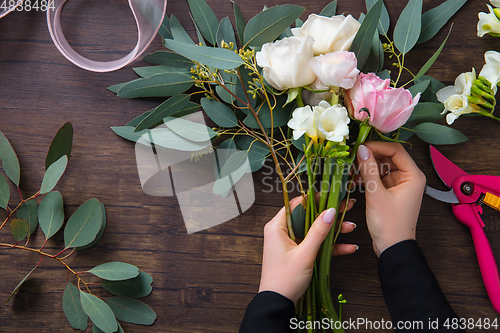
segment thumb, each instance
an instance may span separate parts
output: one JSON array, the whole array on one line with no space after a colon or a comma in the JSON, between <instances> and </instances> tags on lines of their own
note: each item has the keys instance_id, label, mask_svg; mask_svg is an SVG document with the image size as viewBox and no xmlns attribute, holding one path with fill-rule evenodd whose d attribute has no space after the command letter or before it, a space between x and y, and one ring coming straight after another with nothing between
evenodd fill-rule
<instances>
[{"instance_id":1,"label":"thumb","mask_svg":"<svg viewBox=\"0 0 500 333\"><path fill-rule=\"evenodd\" d=\"M365 188L367 194L373 192L380 188L384 188L380 176L379 172L378 165L373 154L367 146L361 144L358 148L357 156L360 174L363 180Z\"/></svg>"},{"instance_id":2,"label":"thumb","mask_svg":"<svg viewBox=\"0 0 500 333\"><path fill-rule=\"evenodd\" d=\"M302 249L306 258L312 258L313 261L316 256L318 251L322 243L328 234L336 217L336 212L335 208L331 208L322 213L318 217L314 222L308 232L304 240L299 245Z\"/></svg>"}]
</instances>

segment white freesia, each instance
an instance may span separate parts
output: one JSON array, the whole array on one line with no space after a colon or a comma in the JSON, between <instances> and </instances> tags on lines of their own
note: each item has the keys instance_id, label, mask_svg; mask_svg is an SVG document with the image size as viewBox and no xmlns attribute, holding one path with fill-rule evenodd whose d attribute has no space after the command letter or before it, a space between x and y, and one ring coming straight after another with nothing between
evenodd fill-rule
<instances>
[{"instance_id":1,"label":"white freesia","mask_svg":"<svg viewBox=\"0 0 500 333\"><path fill-rule=\"evenodd\" d=\"M292 32L294 36L306 37L310 36L314 39L313 50L315 56L341 50L345 51L349 50L353 40L361 24L349 14L346 18L344 15L337 15L330 18L314 14L311 14L301 28L293 28Z\"/></svg>"},{"instance_id":2,"label":"white freesia","mask_svg":"<svg viewBox=\"0 0 500 333\"><path fill-rule=\"evenodd\" d=\"M355 55L353 52L343 51L334 51L336 52L329 53L312 58L309 62L309 66L314 73L316 74L317 78L313 86L318 90L325 89L329 87L341 87L347 89L353 88L360 70L357 69L357 60Z\"/></svg>"},{"instance_id":3,"label":"white freesia","mask_svg":"<svg viewBox=\"0 0 500 333\"><path fill-rule=\"evenodd\" d=\"M497 85L500 81L500 53L495 51L488 51L484 53L485 63L479 75L487 79L491 84L491 88L496 95L497 89Z\"/></svg>"},{"instance_id":4,"label":"white freesia","mask_svg":"<svg viewBox=\"0 0 500 333\"><path fill-rule=\"evenodd\" d=\"M349 128L348 126L350 119L346 108L338 104L331 106L327 101L321 101L318 106L313 107L314 118L319 140L321 141L326 140L337 142L343 141L345 136L349 135Z\"/></svg>"},{"instance_id":5,"label":"white freesia","mask_svg":"<svg viewBox=\"0 0 500 333\"><path fill-rule=\"evenodd\" d=\"M300 107L295 109L292 114L292 118L288 121L287 125L294 130L293 135L294 140L298 140L305 132L309 137L316 138L317 136L317 132L315 126L313 111L309 105L304 106L306 107Z\"/></svg>"},{"instance_id":6,"label":"white freesia","mask_svg":"<svg viewBox=\"0 0 500 333\"><path fill-rule=\"evenodd\" d=\"M309 61L313 56L312 46L314 42L312 38L289 37L272 43L267 43L263 45L261 51L256 53L257 64L263 68L263 77L271 86L279 90L294 88L305 86L314 82L316 78L315 74L309 69L308 65Z\"/></svg>"},{"instance_id":7,"label":"white freesia","mask_svg":"<svg viewBox=\"0 0 500 333\"><path fill-rule=\"evenodd\" d=\"M486 5L491 13L480 12L478 15L479 19L477 26L477 35L482 38L484 35L489 33L496 34L500 34L500 22L496 15L495 16L495 11L498 11L498 8L493 9L490 5Z\"/></svg>"},{"instance_id":8,"label":"white freesia","mask_svg":"<svg viewBox=\"0 0 500 333\"><path fill-rule=\"evenodd\" d=\"M468 96L471 92L471 88L472 84L476 78L474 67L471 72L462 73L457 77L453 86L448 86L439 90L436 95L439 101L444 104L444 109L443 113L450 112L446 117L446 122L450 125L461 115L471 113L476 111L468 104Z\"/></svg>"},{"instance_id":9,"label":"white freesia","mask_svg":"<svg viewBox=\"0 0 500 333\"><path fill-rule=\"evenodd\" d=\"M492 5L496 7L500 7L500 0L490 0L490 2Z\"/></svg>"}]
</instances>

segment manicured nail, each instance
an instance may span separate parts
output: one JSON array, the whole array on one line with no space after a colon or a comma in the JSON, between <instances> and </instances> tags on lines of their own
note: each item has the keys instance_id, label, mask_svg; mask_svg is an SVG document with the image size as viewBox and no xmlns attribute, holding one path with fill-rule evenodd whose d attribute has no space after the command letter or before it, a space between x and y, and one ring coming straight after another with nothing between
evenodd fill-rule
<instances>
[{"instance_id":1,"label":"manicured nail","mask_svg":"<svg viewBox=\"0 0 500 333\"><path fill-rule=\"evenodd\" d=\"M356 251L360 250L359 249L359 246L358 245L354 245L356 246Z\"/></svg>"},{"instance_id":2,"label":"manicured nail","mask_svg":"<svg viewBox=\"0 0 500 333\"><path fill-rule=\"evenodd\" d=\"M355 228L358 226L353 222L347 221L343 221L346 223L353 226Z\"/></svg>"},{"instance_id":3,"label":"manicured nail","mask_svg":"<svg viewBox=\"0 0 500 333\"><path fill-rule=\"evenodd\" d=\"M360 145L358 148L358 155L360 159L360 160L364 161L368 159L370 155L370 153L367 147L363 145Z\"/></svg>"},{"instance_id":4,"label":"manicured nail","mask_svg":"<svg viewBox=\"0 0 500 333\"><path fill-rule=\"evenodd\" d=\"M335 218L336 212L335 208L330 208L324 213L323 217L323 221L328 224L333 222L334 218Z\"/></svg>"},{"instance_id":5,"label":"manicured nail","mask_svg":"<svg viewBox=\"0 0 500 333\"><path fill-rule=\"evenodd\" d=\"M355 202L356 204L357 199L353 198L352 198L348 200L354 204Z\"/></svg>"}]
</instances>

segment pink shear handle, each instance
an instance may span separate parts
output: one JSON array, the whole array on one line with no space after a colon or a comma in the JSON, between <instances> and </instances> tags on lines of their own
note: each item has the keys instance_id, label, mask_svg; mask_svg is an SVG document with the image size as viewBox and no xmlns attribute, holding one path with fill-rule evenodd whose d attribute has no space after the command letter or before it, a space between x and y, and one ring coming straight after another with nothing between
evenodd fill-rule
<instances>
[{"instance_id":1,"label":"pink shear handle","mask_svg":"<svg viewBox=\"0 0 500 333\"><path fill-rule=\"evenodd\" d=\"M472 236L481 272L486 290L493 308L500 314L500 276L495 258L489 242L482 227L483 223L479 213L480 206L473 206L466 204L458 205L453 205L453 212L458 220L469 228Z\"/></svg>"}]
</instances>

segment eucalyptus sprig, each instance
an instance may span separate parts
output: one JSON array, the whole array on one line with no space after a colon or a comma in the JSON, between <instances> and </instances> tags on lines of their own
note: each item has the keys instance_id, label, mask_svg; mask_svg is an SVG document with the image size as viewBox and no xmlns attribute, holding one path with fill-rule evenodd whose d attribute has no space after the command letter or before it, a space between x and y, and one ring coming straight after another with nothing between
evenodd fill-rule
<instances>
[{"instance_id":1,"label":"eucalyptus sprig","mask_svg":"<svg viewBox=\"0 0 500 333\"><path fill-rule=\"evenodd\" d=\"M104 234L106 223L106 214L104 205L96 198L89 199L78 208L65 223L63 195L54 189L66 169L72 148L73 129L71 123L66 123L59 129L50 146L45 161L45 172L39 191L25 199L20 188L20 164L14 149L4 134L0 131L0 158L5 174L13 182L20 197L20 201L17 205L11 203L10 187L5 177L0 173L0 208L6 211L7 216L0 225L0 232L9 226L13 239L13 243L0 243L0 249L37 253L41 258L26 276L18 284L7 299L7 303L35 271L40 268L43 261L54 260L66 268L68 276L62 299L63 310L72 328L84 331L88 328L88 319L92 321L94 332L124 332L119 321L143 325L151 325L155 322L157 315L149 306L137 299L147 296L151 293L153 280L150 275L139 270L136 266L121 262L112 262L101 264L91 269L79 272L68 263L74 253L95 246ZM64 247L58 253L52 253L44 248L59 231L64 232ZM32 236L39 228L46 239L41 246L32 245ZM103 297L95 293L97 284L113 295L113 297ZM98 277L102 280L96 284L94 277ZM38 205L36 199L44 196Z\"/></svg>"}]
</instances>

